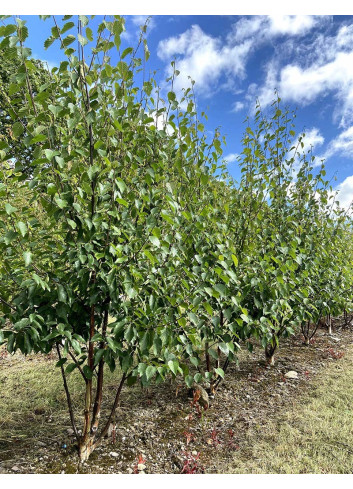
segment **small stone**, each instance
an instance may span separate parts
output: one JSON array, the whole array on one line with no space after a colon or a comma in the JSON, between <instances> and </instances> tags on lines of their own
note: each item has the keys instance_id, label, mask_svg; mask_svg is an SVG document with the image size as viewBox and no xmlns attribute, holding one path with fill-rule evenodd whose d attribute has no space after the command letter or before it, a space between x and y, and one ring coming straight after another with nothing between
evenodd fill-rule
<instances>
[{"instance_id":1,"label":"small stone","mask_svg":"<svg viewBox=\"0 0 353 489\"><path fill-rule=\"evenodd\" d=\"M146 467L146 465L145 465L141 463L140 465L139 463L137 467L139 471L143 471Z\"/></svg>"},{"instance_id":2,"label":"small stone","mask_svg":"<svg viewBox=\"0 0 353 489\"><path fill-rule=\"evenodd\" d=\"M128 471L126 471L130 474L134 473L133 472L133 469L132 468L128 468Z\"/></svg>"},{"instance_id":3,"label":"small stone","mask_svg":"<svg viewBox=\"0 0 353 489\"><path fill-rule=\"evenodd\" d=\"M298 377L298 373L295 371L290 371L285 374L286 379L287 378L292 379L297 379Z\"/></svg>"},{"instance_id":4,"label":"small stone","mask_svg":"<svg viewBox=\"0 0 353 489\"><path fill-rule=\"evenodd\" d=\"M75 435L74 434L74 430L72 428L68 428L66 431L69 436Z\"/></svg>"},{"instance_id":5,"label":"small stone","mask_svg":"<svg viewBox=\"0 0 353 489\"><path fill-rule=\"evenodd\" d=\"M117 457L119 457L119 454L117 452L113 452L113 451L109 453L109 455L116 458Z\"/></svg>"},{"instance_id":6,"label":"small stone","mask_svg":"<svg viewBox=\"0 0 353 489\"><path fill-rule=\"evenodd\" d=\"M15 466L14 466L10 469L14 472L19 472L20 471L19 467Z\"/></svg>"},{"instance_id":7,"label":"small stone","mask_svg":"<svg viewBox=\"0 0 353 489\"><path fill-rule=\"evenodd\" d=\"M198 453L195 449L193 452L192 450L192 455L196 456Z\"/></svg>"}]
</instances>

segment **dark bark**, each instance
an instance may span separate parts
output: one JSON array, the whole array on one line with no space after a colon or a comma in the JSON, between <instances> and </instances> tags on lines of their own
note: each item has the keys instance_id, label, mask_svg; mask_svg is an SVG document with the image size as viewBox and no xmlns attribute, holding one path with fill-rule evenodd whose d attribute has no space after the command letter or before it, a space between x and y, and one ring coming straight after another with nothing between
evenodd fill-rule
<instances>
[{"instance_id":1,"label":"dark bark","mask_svg":"<svg viewBox=\"0 0 353 489\"><path fill-rule=\"evenodd\" d=\"M98 371L97 386L95 399L93 411L92 420L91 432L94 433L96 432L98 428L101 408L102 400L103 385L104 365L104 358L102 357L99 363ZM105 337L107 328L108 320L108 308L105 312L104 317L102 329L102 334L103 340ZM100 344L100 349L104 349L104 340Z\"/></svg>"},{"instance_id":2,"label":"dark bark","mask_svg":"<svg viewBox=\"0 0 353 489\"><path fill-rule=\"evenodd\" d=\"M76 425L73 411L72 402L69 390L67 383L63 365L60 366L64 387L66 395L67 401L70 417L72 428L74 432L76 438L79 442L79 437ZM59 359L60 361L62 358L60 352L59 345L60 344L56 343L56 347Z\"/></svg>"}]
</instances>

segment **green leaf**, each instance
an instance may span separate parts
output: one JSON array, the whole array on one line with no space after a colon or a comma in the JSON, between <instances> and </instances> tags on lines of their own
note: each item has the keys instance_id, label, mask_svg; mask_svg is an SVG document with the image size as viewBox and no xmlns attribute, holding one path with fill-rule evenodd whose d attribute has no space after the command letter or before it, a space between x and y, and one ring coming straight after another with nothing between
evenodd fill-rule
<instances>
[{"instance_id":1,"label":"green leaf","mask_svg":"<svg viewBox=\"0 0 353 489\"><path fill-rule=\"evenodd\" d=\"M213 314L213 310L210 304L208 303L204 303L203 305L205 309L211 317Z\"/></svg>"},{"instance_id":2,"label":"green leaf","mask_svg":"<svg viewBox=\"0 0 353 489\"><path fill-rule=\"evenodd\" d=\"M8 245L15 239L16 239L18 235L19 234L13 231L14 230L10 230L5 234L4 241L6 245Z\"/></svg>"},{"instance_id":3,"label":"green leaf","mask_svg":"<svg viewBox=\"0 0 353 489\"><path fill-rule=\"evenodd\" d=\"M32 252L28 251L24 251L26 252L23 252L23 256L25 264L26 268L27 267L31 264L33 255Z\"/></svg>"},{"instance_id":4,"label":"green leaf","mask_svg":"<svg viewBox=\"0 0 353 489\"><path fill-rule=\"evenodd\" d=\"M158 260L155 258L149 250L146 249L144 250L143 251L146 256L151 262L153 264L157 263Z\"/></svg>"},{"instance_id":5,"label":"green leaf","mask_svg":"<svg viewBox=\"0 0 353 489\"><path fill-rule=\"evenodd\" d=\"M50 182L47 186L47 193L51 196L55 195L57 191L57 188L55 184L51 183Z\"/></svg>"},{"instance_id":6,"label":"green leaf","mask_svg":"<svg viewBox=\"0 0 353 489\"><path fill-rule=\"evenodd\" d=\"M116 198L116 201L121 204L125 206L125 207L129 207L129 203L125 200L121 198Z\"/></svg>"},{"instance_id":7,"label":"green leaf","mask_svg":"<svg viewBox=\"0 0 353 489\"><path fill-rule=\"evenodd\" d=\"M148 382L155 374L156 372L156 367L150 365L146 368L145 373Z\"/></svg>"},{"instance_id":8,"label":"green leaf","mask_svg":"<svg viewBox=\"0 0 353 489\"><path fill-rule=\"evenodd\" d=\"M63 45L66 47L73 43L76 39L76 37L75 36L70 34L71 35L69 35L63 39Z\"/></svg>"},{"instance_id":9,"label":"green leaf","mask_svg":"<svg viewBox=\"0 0 353 489\"><path fill-rule=\"evenodd\" d=\"M229 352L229 348L227 344L225 343L220 343L219 342L218 347L224 355L228 356Z\"/></svg>"},{"instance_id":10,"label":"green leaf","mask_svg":"<svg viewBox=\"0 0 353 489\"><path fill-rule=\"evenodd\" d=\"M13 135L17 138L23 134L24 130L23 124L19 122L15 122L12 127L12 129Z\"/></svg>"},{"instance_id":11,"label":"green leaf","mask_svg":"<svg viewBox=\"0 0 353 489\"><path fill-rule=\"evenodd\" d=\"M85 27L88 23L89 21L87 16L85 15L79 15L79 20L82 25L82 27Z\"/></svg>"},{"instance_id":12,"label":"green leaf","mask_svg":"<svg viewBox=\"0 0 353 489\"><path fill-rule=\"evenodd\" d=\"M45 40L44 44L44 48L47 49L52 45L55 40L56 39L52 36L51 36Z\"/></svg>"},{"instance_id":13,"label":"green leaf","mask_svg":"<svg viewBox=\"0 0 353 489\"><path fill-rule=\"evenodd\" d=\"M149 236L149 239L153 245L154 244L156 247L160 247L160 240L155 236Z\"/></svg>"},{"instance_id":14,"label":"green leaf","mask_svg":"<svg viewBox=\"0 0 353 489\"><path fill-rule=\"evenodd\" d=\"M74 22L66 22L61 29L61 34L63 34L75 26Z\"/></svg>"},{"instance_id":15,"label":"green leaf","mask_svg":"<svg viewBox=\"0 0 353 489\"><path fill-rule=\"evenodd\" d=\"M11 203L6 203L5 206L5 210L8 215L10 215L16 212L18 209L10 204Z\"/></svg>"},{"instance_id":16,"label":"green leaf","mask_svg":"<svg viewBox=\"0 0 353 489\"><path fill-rule=\"evenodd\" d=\"M67 362L67 358L61 358L56 364L55 366L57 367L61 367L63 365Z\"/></svg>"},{"instance_id":17,"label":"green leaf","mask_svg":"<svg viewBox=\"0 0 353 489\"><path fill-rule=\"evenodd\" d=\"M63 286L64 285L59 284L57 287L58 297L58 301L61 302L66 303L67 299L67 297L65 289Z\"/></svg>"},{"instance_id":18,"label":"green leaf","mask_svg":"<svg viewBox=\"0 0 353 489\"><path fill-rule=\"evenodd\" d=\"M85 46L88 42L88 39L84 37L80 34L78 34L78 40L81 45L81 46Z\"/></svg>"},{"instance_id":19,"label":"green leaf","mask_svg":"<svg viewBox=\"0 0 353 489\"><path fill-rule=\"evenodd\" d=\"M177 360L170 360L169 362L168 360L168 365L169 369L173 372L174 375L177 375L179 367L179 364Z\"/></svg>"},{"instance_id":20,"label":"green leaf","mask_svg":"<svg viewBox=\"0 0 353 489\"><path fill-rule=\"evenodd\" d=\"M127 48L123 51L123 52L121 56L121 59L124 59L127 55L132 53L133 52L133 48L129 47Z\"/></svg>"},{"instance_id":21,"label":"green leaf","mask_svg":"<svg viewBox=\"0 0 353 489\"><path fill-rule=\"evenodd\" d=\"M59 106L55 106L51 104L52 105L48 105L48 109L53 113L55 117L59 117L58 116L61 110L61 107Z\"/></svg>"},{"instance_id":22,"label":"green leaf","mask_svg":"<svg viewBox=\"0 0 353 489\"><path fill-rule=\"evenodd\" d=\"M76 229L77 225L76 226L76 222L71 219L67 219L68 224L69 224L72 229Z\"/></svg>"},{"instance_id":23,"label":"green leaf","mask_svg":"<svg viewBox=\"0 0 353 489\"><path fill-rule=\"evenodd\" d=\"M55 195L54 199L56 203L60 209L64 209L68 204L66 200L62 199L57 195Z\"/></svg>"},{"instance_id":24,"label":"green leaf","mask_svg":"<svg viewBox=\"0 0 353 489\"><path fill-rule=\"evenodd\" d=\"M68 365L67 366L65 370L66 374L70 374L76 367L77 369L77 364L75 363L71 363Z\"/></svg>"},{"instance_id":25,"label":"green leaf","mask_svg":"<svg viewBox=\"0 0 353 489\"><path fill-rule=\"evenodd\" d=\"M93 371L86 365L82 368L83 372L86 378L90 380L91 378L92 380L93 375Z\"/></svg>"},{"instance_id":26,"label":"green leaf","mask_svg":"<svg viewBox=\"0 0 353 489\"><path fill-rule=\"evenodd\" d=\"M88 27L87 26L85 33L86 31L86 37L87 37L89 41L93 41L93 34L92 29L91 29Z\"/></svg>"},{"instance_id":27,"label":"green leaf","mask_svg":"<svg viewBox=\"0 0 353 489\"><path fill-rule=\"evenodd\" d=\"M57 152L53 150L47 149L45 149L44 152L46 156L46 158L50 161L51 161Z\"/></svg>"},{"instance_id":28,"label":"green leaf","mask_svg":"<svg viewBox=\"0 0 353 489\"><path fill-rule=\"evenodd\" d=\"M24 222L20 221L17 224L17 226L23 238L24 236L25 238L25 234L26 236L28 230L27 226Z\"/></svg>"},{"instance_id":29,"label":"green leaf","mask_svg":"<svg viewBox=\"0 0 353 489\"><path fill-rule=\"evenodd\" d=\"M223 380L225 375L225 374L222 368L216 368L215 371Z\"/></svg>"},{"instance_id":30,"label":"green leaf","mask_svg":"<svg viewBox=\"0 0 353 489\"><path fill-rule=\"evenodd\" d=\"M225 285L221 284L217 284L214 286L214 290L215 290L223 297L225 297L227 294L227 287Z\"/></svg>"}]
</instances>

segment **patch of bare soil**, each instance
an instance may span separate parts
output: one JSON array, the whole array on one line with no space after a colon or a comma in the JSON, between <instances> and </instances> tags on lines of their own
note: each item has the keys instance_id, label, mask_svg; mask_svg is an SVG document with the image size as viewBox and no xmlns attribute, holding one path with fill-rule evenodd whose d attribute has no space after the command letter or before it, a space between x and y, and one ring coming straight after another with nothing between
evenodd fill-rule
<instances>
[{"instance_id":1,"label":"patch of bare soil","mask_svg":"<svg viewBox=\"0 0 353 489\"><path fill-rule=\"evenodd\" d=\"M40 430L34 442L23 437L8 443L2 439L0 426L0 473L164 473L219 473L239 448L246 449L248 428L252 426L260 427L269 420L275 420L284 408L288 410L303 392L310 389L312 381L331 362L338 362L352 343L352 327L343 328L340 320L335 320L332 336L324 330L319 330L311 345L304 346L300 334L283 341L276 355L276 366L270 367L265 363L263 350L255 345L253 354L243 350L239 356L239 365L231 365L224 381L218 388L215 398L210 400L210 408L203 412L194 405L186 387L175 383L143 389L139 387L125 388L117 415L117 432L92 454L88 462L80 465L76 453L74 439L70 434L69 417L56 423L56 429L51 432L51 423L47 424L47 437ZM297 378L291 379L284 376L289 371L297 371ZM6 368L4 359L0 368ZM23 432L28 434L28 425Z\"/></svg>"}]
</instances>

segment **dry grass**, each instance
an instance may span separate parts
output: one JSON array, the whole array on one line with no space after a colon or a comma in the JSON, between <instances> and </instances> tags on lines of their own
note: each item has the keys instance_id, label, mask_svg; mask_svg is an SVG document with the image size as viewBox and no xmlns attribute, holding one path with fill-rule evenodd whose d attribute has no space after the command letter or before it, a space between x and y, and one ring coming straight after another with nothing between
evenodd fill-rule
<instances>
[{"instance_id":1,"label":"dry grass","mask_svg":"<svg viewBox=\"0 0 353 489\"><path fill-rule=\"evenodd\" d=\"M311 390L298 398L292 406L277 414L274 421L270 421L261 427L255 427L248 430L246 442L236 454L229 466L223 467L220 471L224 473L252 473L261 474L265 473L288 474L314 473L319 474L348 474L353 473L353 408L352 402L353 396L353 362L352 349L338 362L334 362L322 372L314 382Z\"/></svg>"},{"instance_id":2,"label":"dry grass","mask_svg":"<svg viewBox=\"0 0 353 489\"><path fill-rule=\"evenodd\" d=\"M0 383L1 387L0 396L0 453L5 448L11 452L17 445L21 446L21 440L27 444L34 440L40 439L49 442L62 432L64 426L70 427L66 398L59 369L54 366L57 360L56 356L31 355L27 357L17 354L6 360L6 364L0 362ZM78 419L82 418L85 385L78 371L74 370L68 377L68 383L71 393L74 409L78 415ZM117 372L113 375L107 372L106 383L113 387L119 380Z\"/></svg>"}]
</instances>

